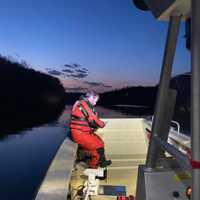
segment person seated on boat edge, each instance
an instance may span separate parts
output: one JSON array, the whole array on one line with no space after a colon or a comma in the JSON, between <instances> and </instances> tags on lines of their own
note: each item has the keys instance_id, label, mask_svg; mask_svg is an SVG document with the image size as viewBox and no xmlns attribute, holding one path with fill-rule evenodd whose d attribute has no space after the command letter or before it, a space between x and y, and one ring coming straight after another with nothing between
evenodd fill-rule
<instances>
[{"instance_id":1,"label":"person seated on boat edge","mask_svg":"<svg viewBox=\"0 0 200 200\"><path fill-rule=\"evenodd\" d=\"M81 96L79 100L75 102L75 103L72 109L70 125L71 135L72 140L76 143L86 151L90 152L91 158L89 164L91 168L106 167L112 163L111 160L106 160L105 153L104 144L103 140L94 132L99 128L102 128L106 125L103 121L98 118L98 115L94 107L99 99L99 95L95 92L91 91L85 94L85 96Z\"/></svg>"}]
</instances>

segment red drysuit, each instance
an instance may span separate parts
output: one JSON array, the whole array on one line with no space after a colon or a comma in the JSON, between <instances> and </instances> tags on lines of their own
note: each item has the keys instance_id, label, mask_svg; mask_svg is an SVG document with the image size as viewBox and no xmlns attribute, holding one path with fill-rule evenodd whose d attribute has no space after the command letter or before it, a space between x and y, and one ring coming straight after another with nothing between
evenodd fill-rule
<instances>
[{"instance_id":1,"label":"red drysuit","mask_svg":"<svg viewBox=\"0 0 200 200\"><path fill-rule=\"evenodd\" d=\"M95 110L91 103L86 99L88 98L83 98L75 102L72 111L71 116L71 120L70 124L71 134L73 141L79 144L84 150L89 151L91 156L90 167L93 168L97 168L99 164L102 155L103 156L105 157L104 150L104 143L100 137L93 132L98 128L102 128L105 126L104 122L99 119Z\"/></svg>"}]
</instances>

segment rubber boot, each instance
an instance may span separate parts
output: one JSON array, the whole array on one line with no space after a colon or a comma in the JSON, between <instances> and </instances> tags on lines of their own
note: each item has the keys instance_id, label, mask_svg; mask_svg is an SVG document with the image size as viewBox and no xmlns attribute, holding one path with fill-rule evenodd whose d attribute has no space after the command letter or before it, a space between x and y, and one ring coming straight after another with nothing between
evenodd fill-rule
<instances>
[{"instance_id":1,"label":"rubber boot","mask_svg":"<svg viewBox=\"0 0 200 200\"><path fill-rule=\"evenodd\" d=\"M112 161L110 160L106 160L105 155L105 153L104 148L98 148L97 151L100 156L99 161L99 166L103 168L107 167L107 166L111 165Z\"/></svg>"}]
</instances>

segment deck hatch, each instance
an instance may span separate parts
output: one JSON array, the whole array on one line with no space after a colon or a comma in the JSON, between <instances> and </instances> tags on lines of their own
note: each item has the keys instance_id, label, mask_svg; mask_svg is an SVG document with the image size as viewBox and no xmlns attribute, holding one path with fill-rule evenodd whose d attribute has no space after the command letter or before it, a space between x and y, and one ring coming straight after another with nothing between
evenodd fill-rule
<instances>
[{"instance_id":1,"label":"deck hatch","mask_svg":"<svg viewBox=\"0 0 200 200\"><path fill-rule=\"evenodd\" d=\"M114 196L126 196L126 188L125 186L109 185L100 185L99 191L99 195Z\"/></svg>"}]
</instances>

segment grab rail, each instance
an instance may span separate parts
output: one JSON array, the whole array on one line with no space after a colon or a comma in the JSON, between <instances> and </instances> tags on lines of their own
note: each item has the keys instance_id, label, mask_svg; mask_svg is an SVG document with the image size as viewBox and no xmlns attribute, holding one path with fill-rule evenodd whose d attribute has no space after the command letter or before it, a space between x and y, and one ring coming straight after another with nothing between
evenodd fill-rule
<instances>
[{"instance_id":1,"label":"grab rail","mask_svg":"<svg viewBox=\"0 0 200 200\"><path fill-rule=\"evenodd\" d=\"M173 146L167 142L165 141L164 141L157 136L153 136L153 139L162 149L166 151L174 157L180 165L182 167L185 169L191 169L191 163L189 158L184 154L177 149Z\"/></svg>"},{"instance_id":2,"label":"grab rail","mask_svg":"<svg viewBox=\"0 0 200 200\"><path fill-rule=\"evenodd\" d=\"M175 124L177 127L177 131L179 135L180 132L180 124L176 121L172 120L171 123Z\"/></svg>"},{"instance_id":3,"label":"grab rail","mask_svg":"<svg viewBox=\"0 0 200 200\"><path fill-rule=\"evenodd\" d=\"M178 122L174 120L172 120L171 123L176 125L177 127L177 131L179 135L180 132L180 126L179 122ZM154 116L153 114L151 118L151 119L153 123Z\"/></svg>"}]
</instances>

